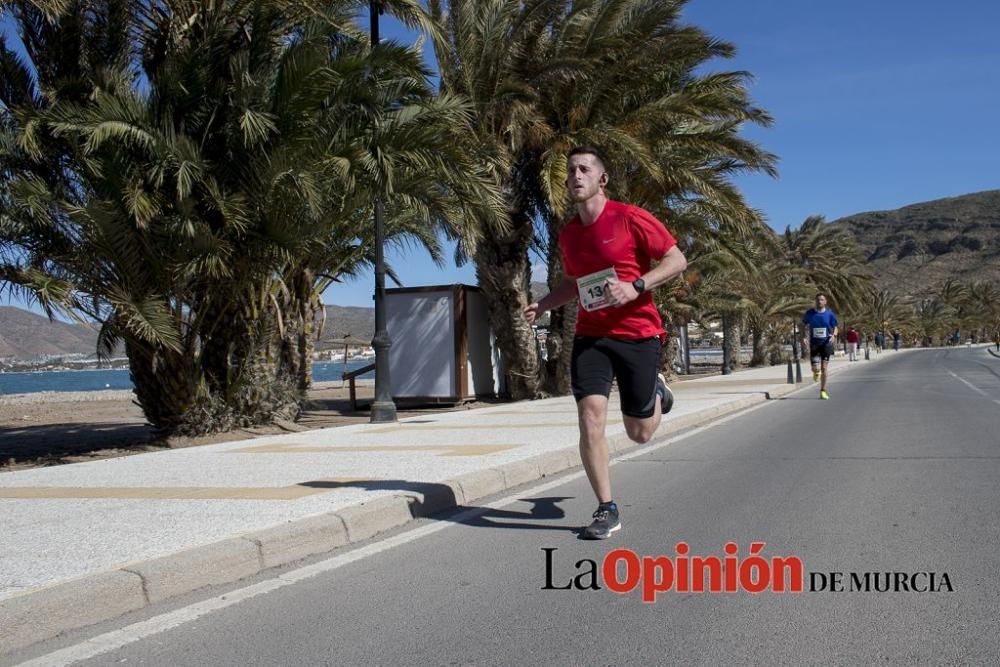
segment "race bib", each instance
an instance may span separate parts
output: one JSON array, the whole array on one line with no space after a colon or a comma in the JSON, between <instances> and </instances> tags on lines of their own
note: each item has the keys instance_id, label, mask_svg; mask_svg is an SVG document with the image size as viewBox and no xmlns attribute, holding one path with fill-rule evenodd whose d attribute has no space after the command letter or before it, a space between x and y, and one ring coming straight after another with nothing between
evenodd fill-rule
<instances>
[{"instance_id":1,"label":"race bib","mask_svg":"<svg viewBox=\"0 0 1000 667\"><path fill-rule=\"evenodd\" d=\"M596 311L611 305L607 291L607 284L610 279L617 279L617 274L612 267L577 279L579 297L582 307L589 312Z\"/></svg>"},{"instance_id":2,"label":"race bib","mask_svg":"<svg viewBox=\"0 0 1000 667\"><path fill-rule=\"evenodd\" d=\"M812 330L812 337L817 339L822 338L827 338L827 327L814 327Z\"/></svg>"}]
</instances>

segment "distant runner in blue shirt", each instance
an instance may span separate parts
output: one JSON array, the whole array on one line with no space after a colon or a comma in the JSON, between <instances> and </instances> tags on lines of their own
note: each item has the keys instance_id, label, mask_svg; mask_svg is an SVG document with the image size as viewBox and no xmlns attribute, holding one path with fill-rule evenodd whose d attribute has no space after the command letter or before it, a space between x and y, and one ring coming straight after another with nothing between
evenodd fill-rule
<instances>
[{"instance_id":1,"label":"distant runner in blue shirt","mask_svg":"<svg viewBox=\"0 0 1000 667\"><path fill-rule=\"evenodd\" d=\"M833 354L838 332L838 321L834 313L827 308L827 298L825 294L819 292L816 296L816 308L807 310L803 318L803 348L808 349L813 372L814 381L821 381L821 387L820 398L824 400L830 399L826 390L828 361Z\"/></svg>"}]
</instances>

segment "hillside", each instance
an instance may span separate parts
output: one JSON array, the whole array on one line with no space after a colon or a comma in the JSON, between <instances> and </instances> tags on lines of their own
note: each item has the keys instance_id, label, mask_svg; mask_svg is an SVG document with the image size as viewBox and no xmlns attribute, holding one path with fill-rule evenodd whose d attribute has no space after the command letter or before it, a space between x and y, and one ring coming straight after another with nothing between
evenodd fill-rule
<instances>
[{"instance_id":1,"label":"hillside","mask_svg":"<svg viewBox=\"0 0 1000 667\"><path fill-rule=\"evenodd\" d=\"M0 358L10 357L21 360L29 360L47 356L71 354L96 355L97 330L83 325L49 321L47 317L20 308L8 306L0 306Z\"/></svg>"},{"instance_id":2,"label":"hillside","mask_svg":"<svg viewBox=\"0 0 1000 667\"><path fill-rule=\"evenodd\" d=\"M0 359L9 358L19 361L31 361L46 357L81 354L88 356L96 356L97 329L81 325L61 322L51 322L44 316L16 307L0 305ZM351 337L367 344L374 335L374 308L327 306L327 320L318 349L330 348L332 339L342 339L348 332Z\"/></svg>"},{"instance_id":3,"label":"hillside","mask_svg":"<svg viewBox=\"0 0 1000 667\"><path fill-rule=\"evenodd\" d=\"M323 327L323 333L317 345L318 350L328 349L333 341L343 339L348 335L353 339L368 344L373 339L375 328L374 307L346 307L331 305L326 305L326 321Z\"/></svg>"},{"instance_id":4,"label":"hillside","mask_svg":"<svg viewBox=\"0 0 1000 667\"><path fill-rule=\"evenodd\" d=\"M1000 189L910 205L896 210L861 213L842 218L830 224L844 225L856 238L880 287L892 289L906 295L921 296L935 289L950 277L963 281L978 280L992 280L1000 285Z\"/></svg>"}]
</instances>

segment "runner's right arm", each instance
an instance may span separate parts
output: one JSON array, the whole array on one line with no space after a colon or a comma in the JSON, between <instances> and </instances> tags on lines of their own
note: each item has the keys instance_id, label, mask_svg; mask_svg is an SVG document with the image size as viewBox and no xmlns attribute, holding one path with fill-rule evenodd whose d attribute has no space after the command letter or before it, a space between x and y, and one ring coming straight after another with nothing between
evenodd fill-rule
<instances>
[{"instance_id":1,"label":"runner's right arm","mask_svg":"<svg viewBox=\"0 0 1000 667\"><path fill-rule=\"evenodd\" d=\"M571 301L577 297L576 282L572 277L564 276L562 282L552 291L537 302L530 303L523 311L526 318L529 324L533 324L535 320L547 311L557 308Z\"/></svg>"}]
</instances>

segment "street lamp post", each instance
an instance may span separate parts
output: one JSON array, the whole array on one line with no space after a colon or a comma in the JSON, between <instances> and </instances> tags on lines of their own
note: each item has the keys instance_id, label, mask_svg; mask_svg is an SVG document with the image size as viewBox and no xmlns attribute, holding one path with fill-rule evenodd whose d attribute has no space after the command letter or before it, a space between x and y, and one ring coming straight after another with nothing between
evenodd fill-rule
<instances>
[{"instance_id":1,"label":"street lamp post","mask_svg":"<svg viewBox=\"0 0 1000 667\"><path fill-rule=\"evenodd\" d=\"M792 340L793 354L795 365L795 380L797 384L802 382L801 366L800 362L799 347L797 325L793 320L793 338Z\"/></svg>"},{"instance_id":2,"label":"street lamp post","mask_svg":"<svg viewBox=\"0 0 1000 667\"><path fill-rule=\"evenodd\" d=\"M683 350L684 358L684 370L685 374L691 374L690 348L689 337L689 326L686 318L680 330L684 348Z\"/></svg>"},{"instance_id":3,"label":"street lamp post","mask_svg":"<svg viewBox=\"0 0 1000 667\"><path fill-rule=\"evenodd\" d=\"M392 399L389 358L391 342L386 326L385 295L384 228L382 200L376 193L374 205L375 229L375 333L372 343L376 360L375 395L370 414L370 423L397 422L396 407ZM370 0L370 15L371 45L373 50L379 43L379 17L382 12L381 4L375 0Z\"/></svg>"},{"instance_id":4,"label":"street lamp post","mask_svg":"<svg viewBox=\"0 0 1000 667\"><path fill-rule=\"evenodd\" d=\"M732 374L730 354L729 327L729 321L730 315L727 313L723 313L722 316L723 340L723 359L721 373L724 375Z\"/></svg>"}]
</instances>

